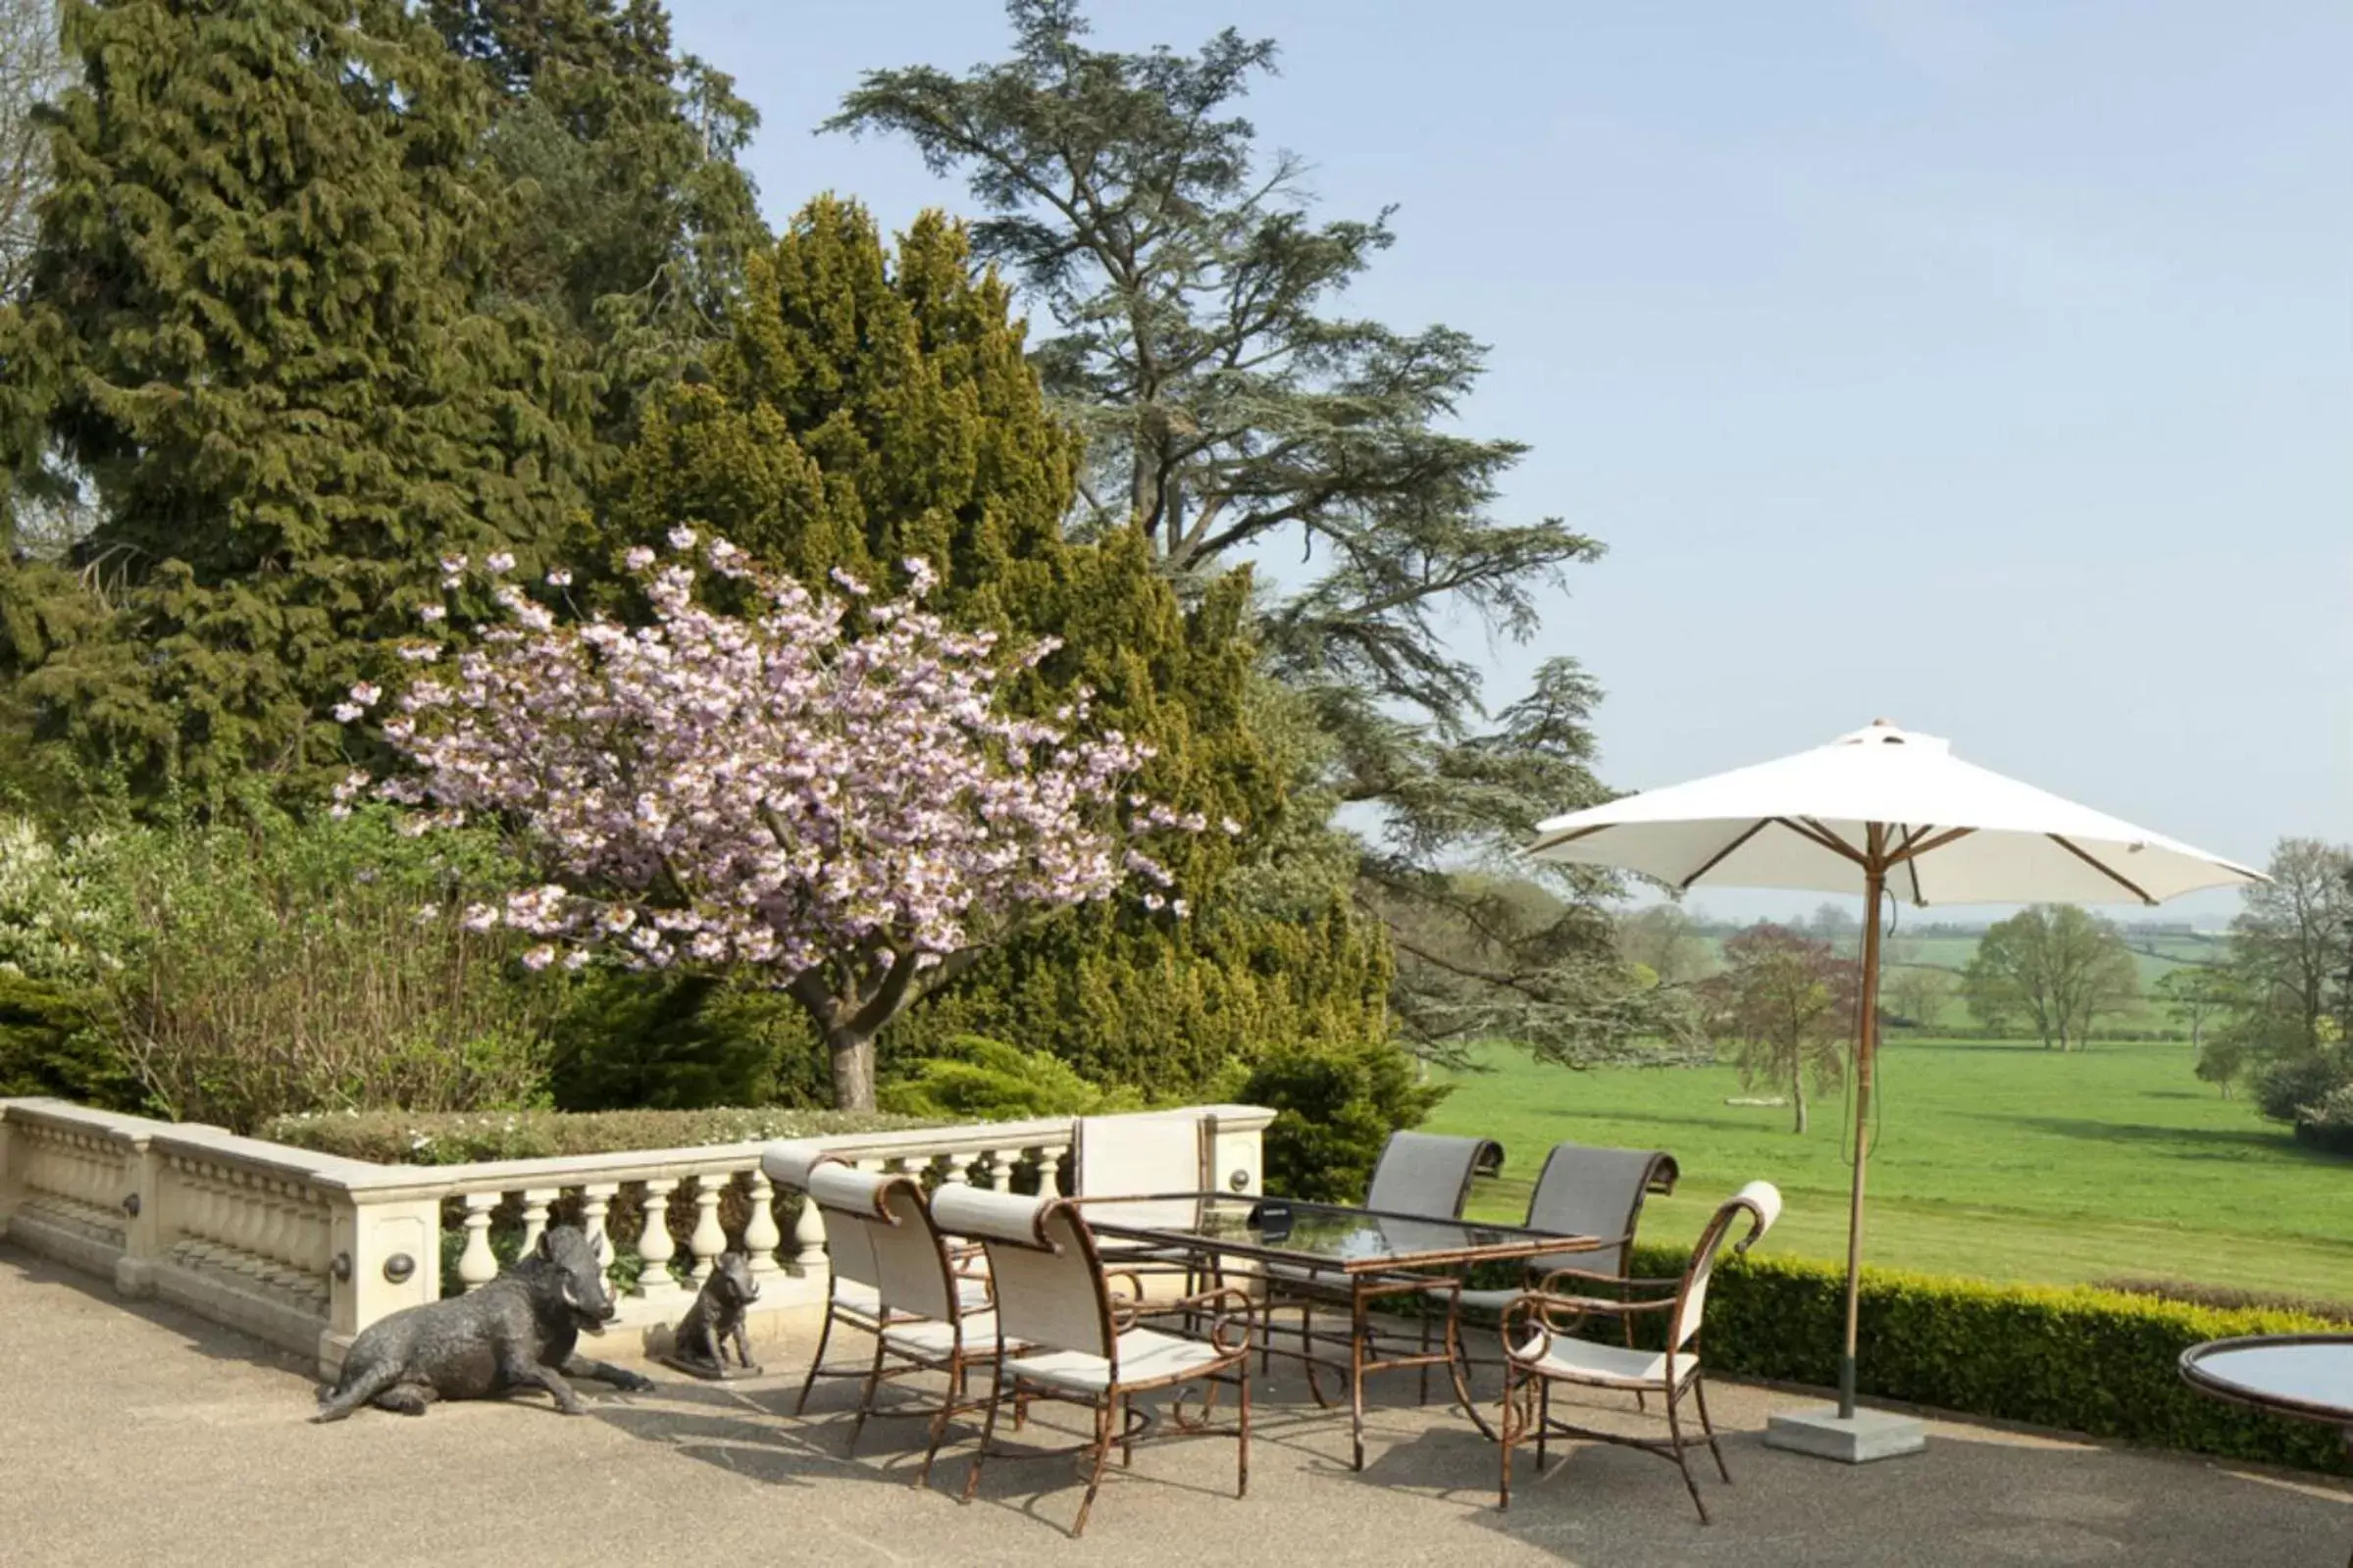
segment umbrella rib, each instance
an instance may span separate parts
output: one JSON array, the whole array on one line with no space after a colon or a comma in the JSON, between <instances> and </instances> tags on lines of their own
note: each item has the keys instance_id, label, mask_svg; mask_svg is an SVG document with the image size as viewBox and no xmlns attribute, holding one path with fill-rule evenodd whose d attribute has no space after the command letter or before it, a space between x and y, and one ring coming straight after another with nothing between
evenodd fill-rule
<instances>
[{"instance_id":1,"label":"umbrella rib","mask_svg":"<svg viewBox=\"0 0 2353 1568\"><path fill-rule=\"evenodd\" d=\"M1827 849L1858 865L1867 865L1866 856L1826 828L1812 819L1795 819L1778 817L1769 819L1820 847Z\"/></svg>"},{"instance_id":2,"label":"umbrella rib","mask_svg":"<svg viewBox=\"0 0 2353 1568\"><path fill-rule=\"evenodd\" d=\"M2144 904L2154 906L2159 902L2141 888L2063 835L2056 834L2048 834L2050 839L2129 892Z\"/></svg>"},{"instance_id":3,"label":"umbrella rib","mask_svg":"<svg viewBox=\"0 0 2353 1568\"><path fill-rule=\"evenodd\" d=\"M1711 856L1687 877L1677 884L1678 892L1688 891L1692 885L1770 825L1774 819L1761 819L1751 825L1720 849Z\"/></svg>"},{"instance_id":4,"label":"umbrella rib","mask_svg":"<svg viewBox=\"0 0 2353 1568\"><path fill-rule=\"evenodd\" d=\"M1890 857L1890 865L1914 862L1920 856L1971 835L1975 830L1968 828L1954 828L1921 841L1908 838L1906 846ZM1923 828L1919 832L1925 835L1930 829Z\"/></svg>"},{"instance_id":5,"label":"umbrella rib","mask_svg":"<svg viewBox=\"0 0 2353 1568\"><path fill-rule=\"evenodd\" d=\"M1523 851L1531 855L1547 849L1587 837L1605 831L1609 824L1600 824L1572 830L1540 839Z\"/></svg>"}]
</instances>

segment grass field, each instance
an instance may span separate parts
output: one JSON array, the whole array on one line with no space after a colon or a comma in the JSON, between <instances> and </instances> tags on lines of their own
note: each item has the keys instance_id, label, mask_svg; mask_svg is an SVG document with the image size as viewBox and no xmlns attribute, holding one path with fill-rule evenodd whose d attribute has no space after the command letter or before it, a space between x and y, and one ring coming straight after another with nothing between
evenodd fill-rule
<instances>
[{"instance_id":1,"label":"grass field","mask_svg":"<svg viewBox=\"0 0 2353 1568\"><path fill-rule=\"evenodd\" d=\"M2161 1276L2353 1301L2353 1161L2306 1150L2240 1100L2225 1101L2193 1077L2186 1043L2103 1043L2064 1056L2030 1044L1897 1039L1880 1053L1881 1118L1867 1189L1866 1262L2005 1280L2075 1283L2123 1276ZM1849 1184L1837 1094L1817 1107L1808 1136L1793 1135L1788 1108L1728 1106L1725 1098L1745 1093L1730 1068L1571 1071L1537 1064L1509 1046L1481 1051L1478 1071L1445 1076L1457 1087L1428 1121L1429 1131L1492 1136L1507 1147L1506 1177L1474 1193L1472 1213L1516 1220L1547 1149L1558 1140L1667 1149L1683 1170L1677 1194L1645 1207L1644 1239L1680 1241L1694 1236L1711 1207L1746 1181L1763 1177L1783 1189L1786 1211L1764 1250L1843 1260Z\"/></svg>"}]
</instances>

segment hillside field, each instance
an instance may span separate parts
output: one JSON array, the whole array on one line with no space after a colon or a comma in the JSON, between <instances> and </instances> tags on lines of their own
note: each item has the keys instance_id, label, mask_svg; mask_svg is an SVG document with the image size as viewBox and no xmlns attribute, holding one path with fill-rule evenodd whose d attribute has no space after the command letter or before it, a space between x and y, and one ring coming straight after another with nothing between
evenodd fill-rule
<instances>
[{"instance_id":1,"label":"hillside field","mask_svg":"<svg viewBox=\"0 0 2353 1568\"><path fill-rule=\"evenodd\" d=\"M1865 1261L1932 1272L2060 1284L2152 1275L2353 1301L2353 1161L2306 1149L2241 1099L2225 1100L2191 1076L2192 1050L2183 1042L2105 1043L2063 1055L2030 1043L1895 1039L1880 1053L1880 1125L1867 1188ZM1656 1242L1691 1239L1714 1204L1750 1179L1772 1180L1787 1205L1764 1250L1843 1260L1849 1185L1838 1092L1816 1106L1809 1135L1794 1135L1788 1108L1726 1105L1745 1092L1731 1068L1567 1070L1536 1063L1515 1048L1493 1044L1476 1053L1480 1071L1441 1075L1456 1087L1427 1122L1429 1131L1494 1137L1508 1151L1504 1180L1480 1184L1471 1211L1485 1218L1518 1220L1547 1149L1557 1140L1667 1149L1682 1167L1678 1192L1645 1207L1641 1236Z\"/></svg>"}]
</instances>

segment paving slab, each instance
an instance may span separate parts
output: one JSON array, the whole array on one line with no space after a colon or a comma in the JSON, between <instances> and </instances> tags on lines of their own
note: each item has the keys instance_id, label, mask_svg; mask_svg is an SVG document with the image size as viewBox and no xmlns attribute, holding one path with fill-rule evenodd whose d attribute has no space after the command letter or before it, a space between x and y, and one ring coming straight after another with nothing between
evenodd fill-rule
<instances>
[{"instance_id":1,"label":"paving slab","mask_svg":"<svg viewBox=\"0 0 2353 1568\"><path fill-rule=\"evenodd\" d=\"M1608 1444L1569 1444L1540 1481L1524 1451L1509 1512L1496 1509L1496 1449L1445 1405L1417 1406L1412 1375L1391 1375L1369 1416L1366 1471L1350 1470L1347 1415L1318 1409L1293 1377L1259 1385L1249 1497L1233 1496L1234 1444L1223 1439L1148 1440L1104 1485L1083 1541L1066 1535L1081 1492L1068 1458L989 1463L972 1506L957 1504L971 1443L952 1443L928 1489L913 1484L922 1422L874 1422L854 1457L844 1453L852 1381L820 1382L806 1420L790 1416L813 1323L761 1349L767 1377L722 1386L670 1377L641 1396L586 1389L592 1414L564 1419L540 1397L437 1407L420 1419L364 1410L342 1424L315 1427L308 1370L239 1336L172 1309L120 1300L109 1286L0 1246L0 1563L34 1568L518 1563L939 1564L1553 1563L1597 1568L2124 1563L2335 1568L2353 1545L2353 1491L2328 1480L2036 1434L1931 1420L1926 1453L1860 1468L1765 1447L1761 1435L1770 1413L1818 1407L1821 1394L1712 1384L1734 1485L1702 1474L1714 1524L1702 1527L1671 1464ZM1644 1419L1615 1399L1582 1414L1637 1431Z\"/></svg>"}]
</instances>

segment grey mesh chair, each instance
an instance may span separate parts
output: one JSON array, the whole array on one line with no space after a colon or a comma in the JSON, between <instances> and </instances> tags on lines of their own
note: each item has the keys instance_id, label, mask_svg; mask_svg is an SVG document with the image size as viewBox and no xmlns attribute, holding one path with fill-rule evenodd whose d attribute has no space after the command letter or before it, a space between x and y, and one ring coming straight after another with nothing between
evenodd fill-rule
<instances>
[{"instance_id":1,"label":"grey mesh chair","mask_svg":"<svg viewBox=\"0 0 2353 1568\"><path fill-rule=\"evenodd\" d=\"M1611 1288L1624 1281L1642 1207L1648 1194L1671 1194L1680 1171L1674 1159L1664 1151L1608 1148L1561 1142L1552 1148L1532 1189L1524 1223L1527 1229L1568 1236L1608 1239L1604 1246L1530 1259L1521 1287L1462 1290L1461 1304L1499 1313L1537 1279L1565 1271L1589 1277L1593 1287Z\"/></svg>"},{"instance_id":2,"label":"grey mesh chair","mask_svg":"<svg viewBox=\"0 0 2353 1568\"><path fill-rule=\"evenodd\" d=\"M1086 1405L1095 1415L1092 1442L1053 1452L1090 1455L1088 1488L1071 1534L1081 1536L1115 1440L1126 1466L1137 1426L1130 1400L1138 1393L1207 1382L1199 1416L1187 1415L1179 1398L1168 1407L1172 1424L1187 1432L1205 1431L1216 1385L1232 1385L1238 1392L1238 1495L1247 1495L1250 1414L1251 1301L1239 1290L1219 1288L1186 1304L1209 1318L1206 1339L1185 1338L1138 1326L1132 1306L1115 1301L1080 1207L1065 1198L1020 1196L959 1186L933 1194L933 1217L942 1229L978 1240L987 1251L996 1293L998 1344L980 1445L975 1451L962 1497L969 1502L995 1438L998 1409L1008 1395L1017 1403L1044 1397Z\"/></svg>"},{"instance_id":3,"label":"grey mesh chair","mask_svg":"<svg viewBox=\"0 0 2353 1568\"><path fill-rule=\"evenodd\" d=\"M1500 1173L1506 1155L1502 1145L1492 1139L1399 1131L1390 1135L1370 1179L1363 1207L1368 1211L1423 1219L1459 1219L1475 1176ZM1353 1287L1341 1286L1297 1269L1270 1263L1264 1268L1266 1320L1260 1349L1261 1373L1267 1369L1273 1352L1274 1313L1293 1310L1300 1314L1298 1333L1312 1393L1321 1401L1312 1359L1315 1310L1348 1302ZM1420 1329L1421 1348L1429 1352L1433 1322L1425 1312ZM1429 1379L1426 1366L1420 1375L1420 1397L1427 1402Z\"/></svg>"},{"instance_id":4,"label":"grey mesh chair","mask_svg":"<svg viewBox=\"0 0 2353 1568\"><path fill-rule=\"evenodd\" d=\"M1541 1475L1548 1437L1560 1436L1618 1443L1670 1458L1678 1465L1704 1525L1709 1516L1686 1457L1689 1447L1708 1446L1725 1483L1731 1481L1706 1408L1700 1338L1705 1305L1716 1258L1735 1224L1745 1217L1752 1227L1734 1249L1744 1253L1768 1231L1780 1212L1781 1196L1771 1183L1751 1183L1718 1208L1700 1238L1680 1280L1628 1280L1629 1287L1673 1288L1672 1293L1634 1299L1610 1299L1572 1294L1578 1275L1549 1278L1539 1290L1519 1295L1505 1312L1502 1334L1506 1362L1498 1506L1509 1507L1512 1448L1533 1434ZM1554 1384L1661 1395L1668 1431L1664 1440L1640 1438L1553 1419L1549 1396ZM1663 1349L1653 1351L1578 1338L1569 1333L1591 1315L1628 1315L1664 1314ZM1687 1436L1677 1414L1687 1398L1695 1405L1701 1433Z\"/></svg>"},{"instance_id":5,"label":"grey mesh chair","mask_svg":"<svg viewBox=\"0 0 2353 1568\"><path fill-rule=\"evenodd\" d=\"M1503 1146L1491 1139L1399 1131L1391 1135L1371 1176L1363 1206L1370 1211L1421 1218L1459 1218L1475 1175L1497 1175L1505 1160Z\"/></svg>"}]
</instances>

